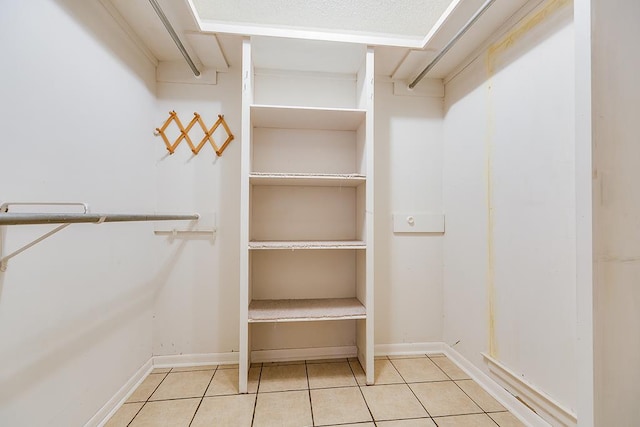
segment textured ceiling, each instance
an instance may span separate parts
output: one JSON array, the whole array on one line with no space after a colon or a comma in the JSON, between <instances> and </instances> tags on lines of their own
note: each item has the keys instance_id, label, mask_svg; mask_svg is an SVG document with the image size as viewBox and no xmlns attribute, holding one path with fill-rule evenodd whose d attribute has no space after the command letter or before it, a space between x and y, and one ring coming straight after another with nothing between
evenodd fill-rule
<instances>
[{"instance_id":1,"label":"textured ceiling","mask_svg":"<svg viewBox=\"0 0 640 427\"><path fill-rule=\"evenodd\" d=\"M412 37L424 37L433 26L452 0L277 0L192 0L201 20L239 24L293 28L299 28L352 33L382 34Z\"/></svg>"}]
</instances>

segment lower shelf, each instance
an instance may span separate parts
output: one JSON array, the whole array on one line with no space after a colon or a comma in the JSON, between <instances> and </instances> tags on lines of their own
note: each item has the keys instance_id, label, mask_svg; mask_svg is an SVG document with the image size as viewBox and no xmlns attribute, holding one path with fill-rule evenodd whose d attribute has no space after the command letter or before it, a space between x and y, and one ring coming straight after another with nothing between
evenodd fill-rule
<instances>
[{"instance_id":1,"label":"lower shelf","mask_svg":"<svg viewBox=\"0 0 640 427\"><path fill-rule=\"evenodd\" d=\"M272 322L289 322L312 321L343 320L366 319L366 310L360 301L355 298L337 298L332 299L258 300L252 300L249 306L249 323Z\"/></svg>"}]
</instances>

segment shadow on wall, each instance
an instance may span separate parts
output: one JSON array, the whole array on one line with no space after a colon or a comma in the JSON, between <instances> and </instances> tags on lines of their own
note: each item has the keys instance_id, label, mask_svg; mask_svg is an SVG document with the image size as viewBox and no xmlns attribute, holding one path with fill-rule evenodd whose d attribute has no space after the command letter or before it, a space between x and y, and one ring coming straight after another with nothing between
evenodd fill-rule
<instances>
[{"instance_id":1,"label":"shadow on wall","mask_svg":"<svg viewBox=\"0 0 640 427\"><path fill-rule=\"evenodd\" d=\"M109 52L143 81L150 93L155 94L155 67L134 44L119 26L100 1L72 0L54 0L58 5L72 18L85 29L88 34L103 46L105 50ZM69 54L75 57L70 59L81 61L83 56L81 52L74 52L71 48Z\"/></svg>"},{"instance_id":2,"label":"shadow on wall","mask_svg":"<svg viewBox=\"0 0 640 427\"><path fill-rule=\"evenodd\" d=\"M448 108L467 95L490 81L491 77L510 65L561 30L573 23L573 2L566 0L548 0L512 27L469 63L459 74L464 73L468 66L477 61L482 61L485 73L475 73L465 79L465 88L457 91L454 98L446 91L445 116L448 112ZM544 67L545 63L539 66ZM457 75L450 79L455 79Z\"/></svg>"},{"instance_id":3,"label":"shadow on wall","mask_svg":"<svg viewBox=\"0 0 640 427\"><path fill-rule=\"evenodd\" d=\"M25 355L38 354L44 345L49 345L39 358L25 361L21 366L4 366L5 371L0 376L0 407L7 406L11 401L41 382L60 368L73 362L74 358L101 342L113 332L126 327L132 319L144 312L145 308L151 309L156 295L163 287L165 279L178 261L186 244L184 240L154 277L142 286L135 287L98 307L92 307L74 319L47 330L20 346L0 355L0 360L25 360ZM3 285L5 275L0 272L0 285ZM66 337L65 341L52 338L54 337ZM149 357L153 350L149 347ZM98 313L105 313L102 317Z\"/></svg>"}]
</instances>

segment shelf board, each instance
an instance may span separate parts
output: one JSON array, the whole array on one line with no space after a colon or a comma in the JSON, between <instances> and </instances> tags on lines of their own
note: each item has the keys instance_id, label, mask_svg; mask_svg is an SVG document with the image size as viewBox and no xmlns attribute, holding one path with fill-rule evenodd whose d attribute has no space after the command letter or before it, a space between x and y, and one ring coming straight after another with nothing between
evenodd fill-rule
<instances>
[{"instance_id":1,"label":"shelf board","mask_svg":"<svg viewBox=\"0 0 640 427\"><path fill-rule=\"evenodd\" d=\"M343 320L362 319L366 319L366 308L355 298L339 298L335 299L295 299L273 300L252 300L249 306L249 323L272 322L289 322L312 321Z\"/></svg>"},{"instance_id":2,"label":"shelf board","mask_svg":"<svg viewBox=\"0 0 640 427\"><path fill-rule=\"evenodd\" d=\"M356 131L365 119L366 110L358 109L330 108L298 107L292 106L251 105L251 119L253 127L266 128L331 130Z\"/></svg>"},{"instance_id":3,"label":"shelf board","mask_svg":"<svg viewBox=\"0 0 640 427\"><path fill-rule=\"evenodd\" d=\"M316 174L294 173L251 173L249 177L251 185L272 186L326 186L349 187L356 187L366 182L366 177L362 175L352 174Z\"/></svg>"},{"instance_id":4,"label":"shelf board","mask_svg":"<svg viewBox=\"0 0 640 427\"><path fill-rule=\"evenodd\" d=\"M287 249L291 250L298 249L366 249L366 243L363 241L249 241L249 249L254 250L278 250Z\"/></svg>"}]
</instances>

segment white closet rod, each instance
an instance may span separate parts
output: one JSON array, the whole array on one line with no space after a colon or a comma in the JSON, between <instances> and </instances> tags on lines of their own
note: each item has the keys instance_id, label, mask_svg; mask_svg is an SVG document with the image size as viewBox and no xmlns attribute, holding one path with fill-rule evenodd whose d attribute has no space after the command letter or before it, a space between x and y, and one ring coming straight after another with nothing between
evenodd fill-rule
<instances>
[{"instance_id":1,"label":"white closet rod","mask_svg":"<svg viewBox=\"0 0 640 427\"><path fill-rule=\"evenodd\" d=\"M426 75L447 53L458 41L475 23L496 0L487 0L481 7L444 47L438 54L409 85L409 89L413 89Z\"/></svg>"},{"instance_id":2,"label":"white closet rod","mask_svg":"<svg viewBox=\"0 0 640 427\"><path fill-rule=\"evenodd\" d=\"M182 43L170 22L164 13L160 6L156 0L149 0L151 5L167 30L169 34L175 43L178 49L181 53L196 77L199 77L201 74Z\"/></svg>"},{"instance_id":3,"label":"white closet rod","mask_svg":"<svg viewBox=\"0 0 640 427\"><path fill-rule=\"evenodd\" d=\"M143 221L185 220L198 220L199 214L177 215L149 214L110 214L88 213L0 213L0 225L22 225L45 224L95 223L112 222Z\"/></svg>"}]
</instances>

